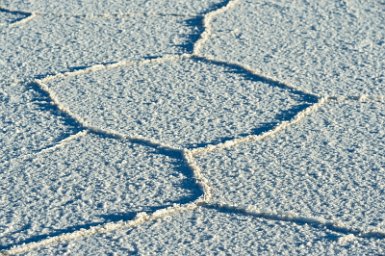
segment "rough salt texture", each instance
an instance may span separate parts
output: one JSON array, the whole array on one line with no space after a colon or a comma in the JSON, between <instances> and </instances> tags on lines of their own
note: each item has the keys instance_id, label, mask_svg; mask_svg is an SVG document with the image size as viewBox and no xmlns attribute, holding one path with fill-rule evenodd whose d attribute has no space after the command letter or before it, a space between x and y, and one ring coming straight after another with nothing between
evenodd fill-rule
<instances>
[{"instance_id":1,"label":"rough salt texture","mask_svg":"<svg viewBox=\"0 0 385 256\"><path fill-rule=\"evenodd\" d=\"M0 26L0 68L2 76L17 78L22 80L54 74L97 64L114 62L124 59L139 59L169 54L179 54L191 51L191 43L198 38L201 31L199 17L220 5L222 2L218 0L188 2L184 1L163 1L151 2L142 0L138 1L53 1L49 2L48 1L6 1L0 6L11 11L0 12L0 21L7 20L9 16L21 15L18 11L34 14L34 18L17 26Z\"/></svg>"},{"instance_id":2,"label":"rough salt texture","mask_svg":"<svg viewBox=\"0 0 385 256\"><path fill-rule=\"evenodd\" d=\"M19 12L15 11L11 11L0 7L0 26L9 25L22 20L29 16L28 13Z\"/></svg>"},{"instance_id":3,"label":"rough salt texture","mask_svg":"<svg viewBox=\"0 0 385 256\"><path fill-rule=\"evenodd\" d=\"M383 103L368 103L348 102L338 103L333 102L321 108L300 123L284 130L279 134L254 143L241 144L234 148L211 153L198 157L198 162L204 175L208 180L213 189L213 200L217 202L224 202L244 206L254 206L259 209L275 212L293 213L298 216L319 218L364 231L374 230L385 231L385 211L383 205L385 201L385 156L383 148L385 148L384 113L385 108Z\"/></svg>"},{"instance_id":4,"label":"rough salt texture","mask_svg":"<svg viewBox=\"0 0 385 256\"><path fill-rule=\"evenodd\" d=\"M149 222L134 229L125 229L104 234L81 238L75 241L65 242L38 249L21 255L138 255L358 255L382 255L385 251L385 246L380 240L349 237L344 239L345 235L326 230L318 229L311 226L256 218L251 214L243 214L203 208L192 212L177 214L161 220Z\"/></svg>"},{"instance_id":5,"label":"rough salt texture","mask_svg":"<svg viewBox=\"0 0 385 256\"><path fill-rule=\"evenodd\" d=\"M6 82L0 81L0 163L15 158L38 152L57 143L61 140L75 133L79 130L79 126L72 120L58 113L56 108L52 108L51 101L46 95L36 90L30 86L23 86L17 81L10 81Z\"/></svg>"},{"instance_id":6,"label":"rough salt texture","mask_svg":"<svg viewBox=\"0 0 385 256\"><path fill-rule=\"evenodd\" d=\"M158 0L106 0L92 1L0 0L0 255L24 251L28 255L193 255L201 254L268 255L384 255L385 213L384 136L385 4L379 0L262 1L242 0ZM286 123L261 141L231 140L264 133L291 119L300 122ZM183 151L189 149L229 141L232 147L225 150L209 146L214 152L193 155L206 150ZM194 204L198 198L227 203L237 207ZM325 101L308 93L331 96L321 108L314 103ZM159 209L163 215L155 222L149 215ZM126 60L123 66L109 66ZM141 218L131 222L139 211ZM130 230L124 221L136 226Z\"/></svg>"},{"instance_id":7,"label":"rough salt texture","mask_svg":"<svg viewBox=\"0 0 385 256\"><path fill-rule=\"evenodd\" d=\"M313 103L306 100L314 99L301 93L281 88L273 83L267 82L242 70L223 65L196 59L183 59L172 61L163 61L156 63L137 64L53 80L47 84L63 106L92 126L111 129L133 136L140 136L158 140L164 143L187 147L194 147L212 143L217 143L234 138L252 134L257 134L270 128L276 123L285 119L289 119L298 112Z\"/></svg>"},{"instance_id":8,"label":"rough salt texture","mask_svg":"<svg viewBox=\"0 0 385 256\"><path fill-rule=\"evenodd\" d=\"M167 15L146 17L142 15L122 17L117 16L105 17L83 17L74 15L61 17L51 13L37 16L23 25L11 27L4 26L0 28L0 40L1 50L0 69L4 76L21 79L45 76L75 69L79 69L97 64L114 62L124 59L136 59L167 54L181 53L185 51L182 46L187 39L189 34L194 33L192 28L183 23L183 18Z\"/></svg>"},{"instance_id":9,"label":"rough salt texture","mask_svg":"<svg viewBox=\"0 0 385 256\"><path fill-rule=\"evenodd\" d=\"M125 0L116 0L112 1L106 0L97 1L97 2L88 0L84 1L71 0L63 2L59 1L55 1L35 0L31 1L13 0L3 0L3 5L10 8L34 12L41 14L52 13L58 15L64 15L68 16L75 15L87 15L94 16L114 14L127 15L143 15L172 14L181 16L196 15L201 13L205 13L218 6L224 3L220 0L194 1L175 0L171 1L167 0L160 0L155 2L144 0L127 1Z\"/></svg>"},{"instance_id":10,"label":"rough salt texture","mask_svg":"<svg viewBox=\"0 0 385 256\"><path fill-rule=\"evenodd\" d=\"M0 165L0 209L0 243L3 249L10 245L19 244L23 242L39 241L49 236L61 234L111 221L128 220L134 217L136 212L147 211L151 212L158 208L193 200L201 194L200 190L191 178L191 173L179 156L122 140L110 139L92 135L88 135L62 146L51 152L19 161L14 161Z\"/></svg>"},{"instance_id":11,"label":"rough salt texture","mask_svg":"<svg viewBox=\"0 0 385 256\"><path fill-rule=\"evenodd\" d=\"M238 62L269 74L282 80L286 80L299 88L323 95L356 95L367 94L384 96L385 70L385 6L383 2L374 0L364 1L355 0L343 1L326 0L322 1L314 1L300 0L295 2L287 0L277 1L240 1L236 7L229 11L216 17L212 23L212 35L202 49L202 54L232 62Z\"/></svg>"}]
</instances>

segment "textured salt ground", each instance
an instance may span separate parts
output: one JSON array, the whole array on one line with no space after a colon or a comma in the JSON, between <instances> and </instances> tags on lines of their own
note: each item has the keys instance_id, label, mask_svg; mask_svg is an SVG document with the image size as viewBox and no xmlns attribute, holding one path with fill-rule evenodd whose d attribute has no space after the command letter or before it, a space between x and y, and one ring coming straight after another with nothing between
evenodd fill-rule
<instances>
[{"instance_id":1,"label":"textured salt ground","mask_svg":"<svg viewBox=\"0 0 385 256\"><path fill-rule=\"evenodd\" d=\"M55 114L55 109L47 110L50 106L52 109L51 101L47 96L38 92L30 87L24 87L19 81L0 81L0 88L0 164L15 158L38 152L57 143L59 141L78 131L79 127L64 116L57 113Z\"/></svg>"},{"instance_id":2,"label":"textured salt ground","mask_svg":"<svg viewBox=\"0 0 385 256\"><path fill-rule=\"evenodd\" d=\"M1 8L1 5L0 7L0 26L3 26L12 24L21 20L24 19L29 16L28 13L10 11L6 9Z\"/></svg>"},{"instance_id":3,"label":"textured salt ground","mask_svg":"<svg viewBox=\"0 0 385 256\"><path fill-rule=\"evenodd\" d=\"M345 102L339 103L331 102L297 124L272 137L256 142L238 145L232 148L206 154L198 157L197 162L212 188L213 201L233 204L242 207L252 206L269 212L292 213L297 216L322 219L363 231L375 230L385 232L385 211L383 206L385 201L385 156L383 148L385 148L384 115L384 103L374 103Z\"/></svg>"},{"instance_id":4,"label":"textured salt ground","mask_svg":"<svg viewBox=\"0 0 385 256\"><path fill-rule=\"evenodd\" d=\"M72 164L79 161L73 157L77 151L88 152L83 146L74 146L69 150L65 151L66 146L61 144L56 151L49 151L45 154L26 157L25 154L36 153L79 130L75 121L57 110L44 93L34 84L27 83L34 77L41 77L47 74L79 69L102 62L118 61L123 58L140 59L166 54L182 53L191 51L193 43L204 28L196 14L200 15L212 9L217 2L198 1L194 2L176 1L163 1L153 7L151 2L132 2L115 1L111 8L104 8L107 1L89 2L81 6L78 1L47 3L41 0L27 1L17 1L2 0L1 6L15 11L5 18L6 24L0 26L0 66L1 86L0 95L2 102L0 112L1 126L0 144L1 155L0 169L6 180L22 180L22 177L10 177L9 169L21 173L23 177L44 175L39 168L53 165L61 155ZM240 63L271 74L278 79L287 80L299 88L322 94L347 95L369 94L374 97L383 94L383 16L383 6L381 2L367 1L360 3L356 1L321 1L310 3L298 1L286 8L290 4L280 1L272 5L265 2L241 2L233 8L213 19L212 33L207 34L207 46L216 48L209 51L204 43L203 54ZM292 210L297 214L305 212L299 219L315 215L339 221L344 225L352 223L351 229L357 227L364 230L378 227L383 231L383 211L379 207L384 201L379 194L383 190L383 172L374 173L376 169L384 170L383 141L383 103L372 103L368 105L357 103L347 103L346 107L356 109L362 107L362 111L343 111L350 120L361 117L365 119L356 127L356 121L343 121L339 130L334 128L324 136L334 139L341 137L355 139L357 131L364 127L366 115L372 130L363 130L363 135L358 135L358 145L364 141L364 155L348 151L354 165L349 168L349 161L345 160L343 170L351 168L352 172L349 177L348 171L344 171L342 178L334 177L312 172L312 183L309 187L314 189L310 194L317 198L317 190L319 186L324 188L319 195L325 194L334 200L330 209L319 207L322 212L317 212L318 200L315 207L305 207L303 211L298 211L299 207L310 203L302 201L304 197L290 199L291 194L300 195L306 188L294 176L293 185L296 181L299 185L299 194L297 187L291 186L291 191L284 190L278 199L284 198L293 207L288 207L276 201L267 202L269 212L275 209ZM170 204L167 195L181 203L192 201L200 190L190 184L190 173L180 165L180 154L175 157L174 152L161 151L161 163L155 166L155 173L165 166L183 176L177 176L175 186L165 184L166 198L146 194L142 199L146 202L156 201L155 206L144 205L131 207L124 212L126 205L115 208L108 205L99 211L108 212L102 216L92 210L93 204L86 199L78 204L86 207L85 216L79 215L69 216L65 208L53 210L64 214L57 227L51 215L48 222L55 230L45 226L39 227L39 220L45 222L45 211L41 215L28 212L27 218L37 217L34 226L27 225L13 232L7 229L6 243L0 242L1 248L9 248L13 245L21 245L16 241L42 241L50 235L58 235L71 232L91 225L113 221L130 219L133 215L132 208L141 210L150 211ZM384 252L382 240L373 240L370 235L364 239L355 239L317 229L318 240L326 237L333 242L318 243L315 252L305 248L303 252L290 254L315 254L319 251L325 254L366 255L382 255ZM233 184L223 174L236 168L231 165L219 175L220 167L214 176L213 165L207 163L207 155L200 159L209 171L214 183L221 179L225 181L220 190L215 191L224 195L215 195L214 200L221 201L225 196L231 200L224 200L231 204L235 201L245 207L252 205L255 194L251 191L246 191L247 185L234 194L230 187L225 188L225 184ZM93 163L107 168L105 159L98 157L106 151L112 150L113 156L107 155L113 160L129 156L116 154L116 148L132 148L130 152L143 152L143 157L153 159L155 152L150 148L135 145L118 140L108 141L102 150L96 146L101 153L83 159L82 166L89 166ZM260 238L262 244L271 244L271 255L283 251L279 245L285 243L287 237L295 237L290 240L288 252L295 250L297 242L311 239L300 237L298 229L283 228L280 237L264 235L267 239ZM215 245L214 241L207 249L223 248L222 244L230 244L234 235L243 232L230 222L243 216L238 211L234 217L214 218L218 213L213 213L208 217L213 218L210 232L218 231L222 226L230 226L224 238ZM226 159L238 156L245 161L250 161L255 164L254 145L235 147L233 152L224 150L212 155L220 159ZM143 230L139 228L135 236L138 246L143 254L154 251L147 244L156 244L155 248L169 249L161 242L159 234L166 233L164 228L160 227L155 232L157 241L149 239L147 243L140 239L145 233L146 225ZM301 102L288 91L275 88L280 96L288 94L287 101L295 100L292 111L286 111L274 100L274 106L280 107L275 120L292 117L302 104L310 105L305 96ZM191 225L192 212L182 216L171 216L166 224L174 221L179 223L177 231L186 226L186 232L195 238L205 228L204 224L197 224L201 229L194 229L195 221ZM117 244L116 248L107 243L112 240L107 234L100 247L112 254L114 250L126 255L129 250L136 250L135 246L125 249ZM35 12L37 16L12 26L10 17L17 14L17 10ZM311 148L332 159L333 145L329 151L322 148L323 140L319 138L317 146L309 145L304 149ZM87 250L100 255L98 248L101 235L85 239L90 244ZM309 154L302 157L303 161L296 159L297 154L292 153L292 158L281 160L293 163L291 159L295 159L300 167L305 169L310 166ZM277 226L296 225L282 220L273 225L265 225L265 233L274 234ZM57 251L53 243L48 249L42 249L39 254L59 254L58 250L67 250L66 245L60 246ZM140 160L129 160L127 173L137 170ZM170 244L181 251L189 249L176 244L175 236L167 237ZM75 254L84 254L78 244L77 238L70 243L76 248ZM328 114L343 109L340 104L329 106ZM190 239L191 247L199 253L202 249L194 239ZM112 191L103 191L102 199L117 200L111 196ZM255 229L246 233L249 238L244 240L246 244L253 241ZM292 131L292 137L300 137L306 127ZM322 134L318 128L323 127L318 121L308 127ZM278 141L294 152L299 151L284 142L291 139L285 136L285 141ZM317 32L315 37L306 37L307 27ZM235 242L237 250L247 253L248 248ZM274 122L265 124L258 132L273 128ZM290 20L296 21L304 33L292 25L287 25ZM347 187L351 195L344 194L339 198L343 186ZM260 215L249 226L264 222ZM65 171L67 167L61 167L50 171L58 173ZM287 185L276 176L273 181L280 185ZM278 151L274 156L266 159L274 161L281 155ZM267 248L259 245L253 247L259 252ZM335 173L333 162L326 170ZM210 136L219 132L220 126L216 126ZM318 161L314 168L326 169ZM227 37L236 32L237 41ZM267 144L268 150L281 144ZM67 145L81 144L82 138ZM283 41L282 38L290 38L293 33L292 41ZM121 46L114 38L118 38L125 44ZM15 203L9 202L2 197L0 203ZM242 164L232 160L234 164L242 168ZM10 185L1 183L2 187L8 189ZM107 102L105 106L107 110L112 102ZM323 184L334 186L328 190ZM361 212L368 208L368 216ZM277 12L284 17L278 20ZM300 163L308 161L305 168ZM45 190L40 194L40 198L45 196ZM281 152L290 153L285 147ZM368 191L363 188L361 184L369 187ZM10 194L17 197L17 190ZM14 221L20 224L17 219L14 212ZM287 43L282 45L276 38ZM289 165L292 171L298 168ZM153 30L149 29L155 25L159 26ZM356 174L354 168L361 168ZM78 170L68 169L77 174ZM232 12L236 17L228 17ZM136 33L128 33L132 28ZM349 212L354 214L349 220ZM1 228L6 227L1 220ZM346 245L336 248L336 244ZM368 174L362 173L369 168ZM108 210L115 209L117 214ZM213 42L219 38L222 42ZM153 164L145 162L147 167ZM269 187L262 191L271 191ZM362 224L356 224L362 218ZM173 233L177 229L170 227ZM160 25L153 20L160 20ZM227 45L228 41L236 44ZM103 36L96 40L98 34ZM105 139L97 137L96 141ZM264 55L262 63L260 55ZM370 139L362 139L365 135ZM339 153L345 151L338 148ZM317 24L313 27L312 20ZM111 146L117 144L126 146ZM250 175L250 180L256 179ZM112 177L114 182L118 177ZM245 184L251 184L248 179ZM38 187L43 181L38 181ZM32 197L26 197L28 202ZM124 231L120 236L126 236ZM49 187L48 183L42 187ZM32 185L32 189L39 189ZM239 196L243 192L245 197ZM37 207L39 213L42 208ZM276 53L269 54L270 50ZM262 25L266 20L268 24ZM262 114L267 117L269 113ZM81 102L81 97L76 95ZM170 120L166 115L165 120ZM357 163L362 160L362 165ZM152 179L152 185L156 185ZM208 238L204 236L201 240Z\"/></svg>"},{"instance_id":5,"label":"textured salt ground","mask_svg":"<svg viewBox=\"0 0 385 256\"><path fill-rule=\"evenodd\" d=\"M345 95L356 96L364 94L384 96L385 70L385 6L383 2L374 0L364 1L353 0L345 1L308 1L304 0L298 1L280 0L282 1L241 1L232 9L214 18L212 24L212 34L201 50L202 54L217 59L240 63L285 81L300 88L321 95Z\"/></svg>"},{"instance_id":6,"label":"textured salt ground","mask_svg":"<svg viewBox=\"0 0 385 256\"><path fill-rule=\"evenodd\" d=\"M162 1L155 4L145 1L100 1L96 3L75 1L55 2L39 1L28 2L24 1L6 2L3 5L11 10L21 10L35 14L34 18L18 26L0 26L0 51L1 55L0 64L2 75L19 79L44 76L103 63L115 62L124 59L140 59L168 54L180 54L191 50L190 41L196 39L202 31L199 27L199 17L216 7L222 2L216 1L196 1L192 3L183 1Z\"/></svg>"},{"instance_id":7,"label":"textured salt ground","mask_svg":"<svg viewBox=\"0 0 385 256\"><path fill-rule=\"evenodd\" d=\"M256 218L251 214L241 214L218 209L201 208L193 212L180 213L160 220L149 222L133 229L124 229L103 234L98 234L92 237L82 237L77 240L40 248L20 255L75 255L79 254L86 255L139 255L382 255L385 251L385 246L380 240L356 238L352 237L348 238L338 233L311 227L312 226Z\"/></svg>"},{"instance_id":8,"label":"textured salt ground","mask_svg":"<svg viewBox=\"0 0 385 256\"><path fill-rule=\"evenodd\" d=\"M223 1L219 0L197 1L193 1L175 0L171 1L167 0L161 0L154 2L146 0L137 0L133 1L119 0L110 1L106 0L96 1L83 1L71 0L63 2L61 1L55 1L35 0L31 1L9 0L3 0L2 2L3 6L13 9L35 12L39 14L51 13L57 15L63 16L80 15L95 16L116 14L121 15L138 15L171 14L183 16L196 15L199 13L203 13L218 5L222 5Z\"/></svg>"},{"instance_id":9,"label":"textured salt ground","mask_svg":"<svg viewBox=\"0 0 385 256\"><path fill-rule=\"evenodd\" d=\"M46 83L61 105L93 127L114 130L132 136L140 136L154 139L166 144L188 147L194 147L212 143L217 143L234 138L251 134L256 134L269 129L281 120L288 119L313 103L315 99L304 94L277 86L245 71L221 64L209 62L199 59L183 59L178 59L136 64L78 75L55 79Z\"/></svg>"},{"instance_id":10,"label":"textured salt ground","mask_svg":"<svg viewBox=\"0 0 385 256\"><path fill-rule=\"evenodd\" d=\"M187 21L214 7L219 1L208 1L186 5L182 0L168 9L165 3L154 6L140 2L116 2L109 8L105 8L106 2L90 3L89 1L79 6L79 1L50 3L43 1L3 1L1 5L5 11L0 12L0 18L19 17L21 12L39 12L37 16L25 23L18 26L0 26L0 75L2 79L0 92L1 102L1 116L0 121L1 127L0 140L2 144L0 159L6 160L35 152L50 146L71 134L79 129L75 121L59 114L56 107L51 105L50 99L35 86L30 84L31 79L70 70L81 69L89 65L119 61L123 59L135 59L174 53L180 53L185 51L184 47L190 36L199 32L196 27L191 25ZM179 15L182 9L189 9L189 16ZM123 12L124 10L135 10L134 15ZM147 16L142 14L147 12L158 13ZM117 12L119 8L123 13ZM164 12L166 8L170 13Z\"/></svg>"},{"instance_id":11,"label":"textured salt ground","mask_svg":"<svg viewBox=\"0 0 385 256\"><path fill-rule=\"evenodd\" d=\"M45 13L17 27L0 26L0 76L7 81L2 81L0 94L3 100L1 104L1 128L0 139L3 144L0 150L2 159L7 159L24 154L28 154L45 147L49 146L58 139L66 137L71 129L72 119L63 120L48 103L41 107L34 96L42 92L31 92L31 87L29 83L33 77L41 77L53 73L83 68L84 66L115 61L125 58L133 59L162 54L178 53L183 51L181 47L186 37L194 29L184 25L184 18L169 16L156 16L151 18L140 16L128 17L124 19L117 17L93 18L70 16L62 17L49 13ZM98 37L92 36L96 34L100 35Z\"/></svg>"},{"instance_id":12,"label":"textured salt ground","mask_svg":"<svg viewBox=\"0 0 385 256\"><path fill-rule=\"evenodd\" d=\"M195 33L192 27L186 26L183 22L183 18L168 15L149 17L139 16L97 18L73 16L63 17L57 16L51 13L45 13L20 26L12 27L0 27L0 37L1 53L0 68L4 76L20 79L45 76L97 64L114 62L124 59L136 59L167 54L175 54L183 52L182 46L189 34Z\"/></svg>"},{"instance_id":13,"label":"textured salt ground","mask_svg":"<svg viewBox=\"0 0 385 256\"><path fill-rule=\"evenodd\" d=\"M200 190L194 182L188 169L179 156L131 143L125 140L110 139L94 135L86 135L48 153L22 160L1 164L0 183L0 243L3 250L7 246L29 241L38 241L47 236L57 235L111 221L128 220L134 217L137 212L147 211L151 212L158 208L193 200L200 195Z\"/></svg>"}]
</instances>

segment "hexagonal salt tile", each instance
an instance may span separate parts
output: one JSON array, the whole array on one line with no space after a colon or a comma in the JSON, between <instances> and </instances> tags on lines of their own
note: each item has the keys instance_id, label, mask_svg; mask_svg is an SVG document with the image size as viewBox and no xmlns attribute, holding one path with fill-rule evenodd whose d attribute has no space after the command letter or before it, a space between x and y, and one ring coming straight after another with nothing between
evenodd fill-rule
<instances>
[{"instance_id":1,"label":"hexagonal salt tile","mask_svg":"<svg viewBox=\"0 0 385 256\"><path fill-rule=\"evenodd\" d=\"M385 233L385 210L383 206L385 201L385 139L384 122L385 105L381 103L332 102L322 107L307 118L275 135L260 141L238 145L232 148L221 150L197 157L198 164L212 187L213 201L238 205L243 207L254 206L261 210L276 212L293 213L298 216L318 218L363 231L378 230Z\"/></svg>"},{"instance_id":2,"label":"hexagonal salt tile","mask_svg":"<svg viewBox=\"0 0 385 256\"><path fill-rule=\"evenodd\" d=\"M26 242L36 242L45 238L108 222L132 219L137 211L151 211L177 203L186 203L194 200L202 194L190 171L178 153L152 149L138 144L133 144L128 141L101 137L93 135L86 135L56 149L52 152L32 157L23 161L14 161L1 165L0 180L0 243L3 249Z\"/></svg>"},{"instance_id":3,"label":"hexagonal salt tile","mask_svg":"<svg viewBox=\"0 0 385 256\"><path fill-rule=\"evenodd\" d=\"M316 101L316 98L286 88L281 84L273 82L261 77L253 75L239 67L197 58L176 58L174 60L164 59L150 61L71 76L61 77L48 82L48 86L62 106L67 109L92 126L115 130L133 136L140 136L154 139L164 143L182 147L195 147L222 142L227 140L252 134L258 134L271 128L283 120L289 119Z\"/></svg>"},{"instance_id":4,"label":"hexagonal salt tile","mask_svg":"<svg viewBox=\"0 0 385 256\"><path fill-rule=\"evenodd\" d=\"M374 0L362 1L355 0L343 1L326 0L322 1L312 1L302 0L294 2L289 0L273 1L241 1L232 9L214 18L212 24L212 32L208 40L202 49L202 54L217 59L240 63L265 72L279 79L288 81L299 88L305 89L313 93L325 95L346 95L357 96L362 94L379 95L384 96L385 68L385 6L383 2Z\"/></svg>"}]
</instances>

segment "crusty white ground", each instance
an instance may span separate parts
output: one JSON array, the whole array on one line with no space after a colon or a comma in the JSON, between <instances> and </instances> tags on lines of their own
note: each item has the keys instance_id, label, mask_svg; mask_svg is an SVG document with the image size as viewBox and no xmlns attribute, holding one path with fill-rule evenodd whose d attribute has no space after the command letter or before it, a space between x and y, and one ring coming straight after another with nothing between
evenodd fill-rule
<instances>
[{"instance_id":1,"label":"crusty white ground","mask_svg":"<svg viewBox=\"0 0 385 256\"><path fill-rule=\"evenodd\" d=\"M61 16L47 11L21 26L0 27L0 44L2 48L2 61L0 65L2 73L19 79L57 73L73 68L87 66L99 63L107 63L123 59L135 59L166 54L175 54L184 51L180 46L187 34L192 33L191 28L183 25L183 20L172 15L158 15L145 18L141 15L135 15L104 17L93 17L74 15Z\"/></svg>"},{"instance_id":2,"label":"crusty white ground","mask_svg":"<svg viewBox=\"0 0 385 256\"><path fill-rule=\"evenodd\" d=\"M2 9L0 5L0 26L5 26L12 23L16 22L19 20L26 18L27 15L23 13L8 12L10 11L6 9Z\"/></svg>"},{"instance_id":3,"label":"crusty white ground","mask_svg":"<svg viewBox=\"0 0 385 256\"><path fill-rule=\"evenodd\" d=\"M290 111L295 112L300 110L292 110L300 105L307 104L303 95L298 95L288 90L275 87L241 70L237 70L239 74L227 66L193 59L183 59L170 61L166 60L159 63L141 63L68 77L60 78L50 81L47 85L64 107L91 125L101 128L107 128L126 134L151 138L159 141L165 144L176 145L183 147L194 147L204 144L216 143L238 137L256 133L259 128L263 129L276 121L278 116Z\"/></svg>"},{"instance_id":4,"label":"crusty white ground","mask_svg":"<svg viewBox=\"0 0 385 256\"><path fill-rule=\"evenodd\" d=\"M103 15L120 14L133 15L144 14L150 16L160 14L172 14L185 17L197 15L199 13L204 13L212 9L215 5L222 4L221 0L199 1L195 1L187 2L183 0L175 0L171 1L165 0L159 0L156 5L150 1L146 0L137 0L133 1L119 0L110 1L106 0L93 1L87 0L83 1L73 0L69 0L65 2L59 1L55 1L35 0L31 1L19 0L3 0L2 5L13 10L29 10L43 14L49 12L55 14L70 16L81 15L93 16L96 15Z\"/></svg>"},{"instance_id":5,"label":"crusty white ground","mask_svg":"<svg viewBox=\"0 0 385 256\"><path fill-rule=\"evenodd\" d=\"M332 102L320 108L301 123L288 128L275 136L253 143L243 144L230 149L217 151L197 157L197 161L213 190L213 201L237 205L245 207L250 206L275 212L293 213L298 216L309 217L317 217L365 231L385 229L385 210L383 206L385 199L385 152L381 149L385 148L385 108L383 103Z\"/></svg>"},{"instance_id":6,"label":"crusty white ground","mask_svg":"<svg viewBox=\"0 0 385 256\"><path fill-rule=\"evenodd\" d=\"M76 127L71 125L61 116L55 116L48 111L44 111L44 106L49 105L50 99L30 88L26 88L22 84L15 82L11 82L7 84L0 82L0 110L1 114L0 123L0 164L8 160L39 151L56 143L60 140L72 134L76 131Z\"/></svg>"},{"instance_id":7,"label":"crusty white ground","mask_svg":"<svg viewBox=\"0 0 385 256\"><path fill-rule=\"evenodd\" d=\"M295 85L299 88L323 95L358 95L367 94L384 96L385 70L385 40L384 36L385 26L385 6L383 1L339 0L310 1L306 0L283 0L275 1L264 0L260 1L241 1L236 7L213 20L213 35L203 47L202 53L211 57L232 62L238 62L271 75Z\"/></svg>"},{"instance_id":8,"label":"crusty white ground","mask_svg":"<svg viewBox=\"0 0 385 256\"><path fill-rule=\"evenodd\" d=\"M266 1L228 0L186 1L182 0L88 1L1 0L0 9L0 254L53 255L384 255L385 223L385 181L384 80L385 60L385 4L378 0Z\"/></svg>"},{"instance_id":9,"label":"crusty white ground","mask_svg":"<svg viewBox=\"0 0 385 256\"><path fill-rule=\"evenodd\" d=\"M308 225L299 225L294 223L260 219L250 214L236 213L223 210L215 210L203 208L193 212L180 214L158 221L149 222L134 229L125 229L101 235L97 235L91 238L82 238L78 240L38 249L22 255L72 255L81 251L86 255L227 255L366 255L380 255L385 253L385 247L382 241L373 239L348 238L332 231L318 229Z\"/></svg>"},{"instance_id":10,"label":"crusty white ground","mask_svg":"<svg viewBox=\"0 0 385 256\"><path fill-rule=\"evenodd\" d=\"M184 184L188 178L183 172L183 162L178 159L160 153L153 149L125 141L89 135L72 141L64 147L60 147L50 153L8 163L0 166L3 171L0 175L1 185L1 208L0 219L1 225L0 244L12 244L33 237L46 234L50 235L60 230L70 229L89 224L102 223L106 220L123 220L138 212L149 211L155 207L164 207L194 195Z\"/></svg>"}]
</instances>

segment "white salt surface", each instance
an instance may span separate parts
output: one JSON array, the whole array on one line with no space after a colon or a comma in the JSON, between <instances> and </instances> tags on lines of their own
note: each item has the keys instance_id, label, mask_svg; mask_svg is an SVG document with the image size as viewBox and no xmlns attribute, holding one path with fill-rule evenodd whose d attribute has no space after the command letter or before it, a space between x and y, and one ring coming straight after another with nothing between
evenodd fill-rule
<instances>
[{"instance_id":1,"label":"white salt surface","mask_svg":"<svg viewBox=\"0 0 385 256\"><path fill-rule=\"evenodd\" d=\"M147 17L143 15L102 17L84 17L75 15L63 16L48 12L43 15L38 15L30 21L20 26L0 27L0 44L2 48L2 59L0 66L3 74L20 79L28 77L38 77L101 63L108 63L125 59L133 59L170 54L180 53L184 51L181 46L184 42L188 34L193 33L192 28L182 24L187 18L180 18L170 15L159 15Z\"/></svg>"},{"instance_id":2,"label":"white salt surface","mask_svg":"<svg viewBox=\"0 0 385 256\"><path fill-rule=\"evenodd\" d=\"M232 204L245 207L250 206L275 212L291 213L297 216L321 218L337 224L365 231L378 230L385 231L385 209L383 205L385 201L385 155L383 150L385 146L384 115L385 107L383 103L331 102L313 113L299 124L291 126L275 136L253 143L241 144L230 149L220 150L197 157L197 161L212 188L213 201Z\"/></svg>"},{"instance_id":3,"label":"white salt surface","mask_svg":"<svg viewBox=\"0 0 385 256\"><path fill-rule=\"evenodd\" d=\"M19 21L27 17L28 15L27 13L21 12L10 11L6 9L1 8L1 5L0 7L0 26L5 26Z\"/></svg>"},{"instance_id":4,"label":"white salt surface","mask_svg":"<svg viewBox=\"0 0 385 256\"><path fill-rule=\"evenodd\" d=\"M137 0L133 1L119 0L110 1L106 0L92 1L88 0L82 1L75 0L61 1L55 1L35 0L31 1L19 0L3 0L4 4L3 5L14 10L18 9L26 11L33 11L39 13L51 13L62 16L68 16L81 15L94 16L114 14L129 15L136 15L140 14L150 16L160 14L172 14L186 17L191 15L195 15L206 12L210 10L217 5L223 5L223 2L219 0L197 1L192 1L188 2L184 0L158 0L156 4L147 0Z\"/></svg>"},{"instance_id":5,"label":"white salt surface","mask_svg":"<svg viewBox=\"0 0 385 256\"><path fill-rule=\"evenodd\" d=\"M66 243L61 243L56 246L44 247L21 255L72 255L82 251L86 255L197 255L362 255L366 254L377 255L385 253L385 246L381 241L370 239L359 239L347 241L342 245L336 242L342 237L339 233L326 230L320 230L308 225L300 225L294 223L260 219L250 214L239 212L232 212L225 209L211 209L203 208L196 211L174 215L159 221L152 221L134 229L125 229L105 234L84 238Z\"/></svg>"},{"instance_id":6,"label":"white salt surface","mask_svg":"<svg viewBox=\"0 0 385 256\"><path fill-rule=\"evenodd\" d=\"M385 5L383 1L370 0L366 1L355 0L341 1L324 0L320 1L313 1L301 0L297 1L285 0L275 1L263 0L261 1L240 1L237 7L215 18L212 23L212 35L202 49L202 54L231 62L238 62L280 79L285 80L299 88L323 95L352 95L357 96L362 94L379 95L384 96L385 70Z\"/></svg>"},{"instance_id":7,"label":"white salt surface","mask_svg":"<svg viewBox=\"0 0 385 256\"><path fill-rule=\"evenodd\" d=\"M305 94L280 88L240 69L235 69L230 66L197 59L181 59L173 60L161 60L150 62L140 63L83 74L54 79L46 84L63 107L92 126L110 129L134 136L140 136L154 139L163 143L187 147L217 143L237 137L257 133L261 130L265 130L274 125L279 116L287 118L310 105Z\"/></svg>"},{"instance_id":8,"label":"white salt surface","mask_svg":"<svg viewBox=\"0 0 385 256\"><path fill-rule=\"evenodd\" d=\"M0 87L0 110L1 114L0 123L0 163L10 159L19 157L43 150L43 149L52 145L74 133L78 129L73 124L62 115L55 116L49 111L43 110L49 107L53 107L49 105L50 99L40 92L30 87L25 88L21 83L11 83Z\"/></svg>"},{"instance_id":9,"label":"white salt surface","mask_svg":"<svg viewBox=\"0 0 385 256\"><path fill-rule=\"evenodd\" d=\"M127 141L88 135L75 140L66 145L41 156L16 161L0 166L3 171L0 175L1 185L1 210L0 219L1 227L0 244L11 244L45 235L50 235L95 225L102 222L130 219L132 215L142 211L150 211L157 207L165 207L184 200L190 200L194 195L190 189L194 189L194 183L186 187L190 177L186 176L188 172L182 160L165 155L149 147L133 144Z\"/></svg>"},{"instance_id":10,"label":"white salt surface","mask_svg":"<svg viewBox=\"0 0 385 256\"><path fill-rule=\"evenodd\" d=\"M150 1L86 1L2 0L0 7L0 255L218 255L384 255L385 223L385 157L384 153L385 4L376 0L269 1L217 0L195 1L172 0Z\"/></svg>"}]
</instances>

